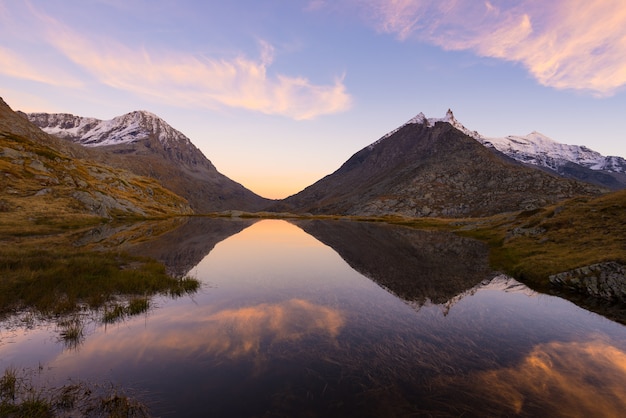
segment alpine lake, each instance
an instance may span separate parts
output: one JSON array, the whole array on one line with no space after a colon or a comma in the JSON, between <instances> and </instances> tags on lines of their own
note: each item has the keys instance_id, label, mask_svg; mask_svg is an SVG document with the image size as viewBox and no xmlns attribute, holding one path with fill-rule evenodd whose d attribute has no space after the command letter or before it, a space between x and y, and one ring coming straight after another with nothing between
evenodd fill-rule
<instances>
[{"instance_id":1,"label":"alpine lake","mask_svg":"<svg viewBox=\"0 0 626 418\"><path fill-rule=\"evenodd\" d=\"M0 370L29 370L34 385L61 387L69 382L86 381L123 388L148 408L152 417L466 417L475 416L618 417L626 411L626 327L559 297L538 293L509 277L492 272L488 265L488 249L480 242L445 232L425 231L379 223L320 220L233 219L192 217L181 219L176 227L159 234L155 223L142 226L141 240L118 239L127 227L102 226L82 235L75 245L113 246L129 253L151 257L163 263L171 276L196 278L201 284L197 291L177 297L165 295L151 296L147 310L111 322L87 310L79 314L80 334L66 339L60 319L43 319L27 311L5 316L0 323Z\"/></svg>"}]
</instances>

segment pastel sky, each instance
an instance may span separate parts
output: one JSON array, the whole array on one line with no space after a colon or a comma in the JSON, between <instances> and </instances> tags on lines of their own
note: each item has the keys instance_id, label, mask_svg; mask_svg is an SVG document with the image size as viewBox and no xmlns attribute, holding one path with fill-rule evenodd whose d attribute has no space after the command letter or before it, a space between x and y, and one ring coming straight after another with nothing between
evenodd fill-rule
<instances>
[{"instance_id":1,"label":"pastel sky","mask_svg":"<svg viewBox=\"0 0 626 418\"><path fill-rule=\"evenodd\" d=\"M536 130L562 143L585 145L603 154L626 156L626 2L620 0L279 0L0 0L0 95L14 110L69 113L107 120L134 110L152 111L191 139L222 173L265 197L281 198L297 192L336 169L354 153L421 112L430 117L443 117L449 107L466 127L487 136L524 135Z\"/></svg>"}]
</instances>

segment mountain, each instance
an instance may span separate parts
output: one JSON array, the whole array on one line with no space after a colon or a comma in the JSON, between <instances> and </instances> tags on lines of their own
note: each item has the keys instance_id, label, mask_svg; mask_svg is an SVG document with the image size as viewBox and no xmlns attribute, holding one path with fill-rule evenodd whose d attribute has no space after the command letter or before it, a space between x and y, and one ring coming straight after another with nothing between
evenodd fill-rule
<instances>
[{"instance_id":1,"label":"mountain","mask_svg":"<svg viewBox=\"0 0 626 418\"><path fill-rule=\"evenodd\" d=\"M458 129L487 147L497 150L518 161L554 172L564 177L579 180L615 190L626 188L626 159L616 156L605 156L584 146L562 144L538 132L533 132L525 136L518 136L510 135L502 138L486 137L475 131L471 131L462 125L449 110L444 119L428 119L432 125L435 121L443 121L448 122Z\"/></svg>"},{"instance_id":2,"label":"mountain","mask_svg":"<svg viewBox=\"0 0 626 418\"><path fill-rule=\"evenodd\" d=\"M584 146L568 145L559 143L538 132L533 132L525 136L509 136L502 138L490 138L478 137L477 140L486 146L494 148L519 161L552 170L565 177L572 178L607 187L613 190L626 188L626 159L616 156L605 156Z\"/></svg>"},{"instance_id":3,"label":"mountain","mask_svg":"<svg viewBox=\"0 0 626 418\"><path fill-rule=\"evenodd\" d=\"M227 210L258 211L273 202L259 196L217 171L215 167L186 136L155 115L145 111L135 111L109 120L102 120L65 114L30 113L27 116L30 121L48 133L81 145L89 149L91 157L112 166L125 169L140 175L152 177L157 180L165 187L177 194L186 198L196 213L204 213Z\"/></svg>"},{"instance_id":4,"label":"mountain","mask_svg":"<svg viewBox=\"0 0 626 418\"><path fill-rule=\"evenodd\" d=\"M602 193L605 189L526 166L493 149L487 148L470 136L471 132L459 125L450 110L444 119L427 119L422 113L355 154L336 171L296 194L275 205L275 210L320 214L369 215L399 215L413 217L474 217L487 216L502 212L535 209L560 200L579 195L594 195Z\"/></svg>"},{"instance_id":5,"label":"mountain","mask_svg":"<svg viewBox=\"0 0 626 418\"><path fill-rule=\"evenodd\" d=\"M159 185L157 181L86 159L89 155L82 147L68 143L45 133L21 115L13 111L4 101L0 99L0 189L0 211L9 223L14 215L26 219L59 218L67 214L89 214L107 217L122 215L143 216L181 215L193 213L186 200Z\"/></svg>"}]
</instances>

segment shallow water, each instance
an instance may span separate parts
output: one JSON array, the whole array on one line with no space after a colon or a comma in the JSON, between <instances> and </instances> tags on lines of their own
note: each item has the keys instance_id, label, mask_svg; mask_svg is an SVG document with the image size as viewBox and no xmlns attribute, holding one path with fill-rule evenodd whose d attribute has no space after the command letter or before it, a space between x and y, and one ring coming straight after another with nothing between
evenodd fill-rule
<instances>
[{"instance_id":1,"label":"shallow water","mask_svg":"<svg viewBox=\"0 0 626 418\"><path fill-rule=\"evenodd\" d=\"M69 379L109 381L134 390L157 416L486 416L619 416L626 407L626 328L557 297L538 294L509 278L488 272L486 248L480 243L448 234L366 223L274 220L251 221L191 219L179 229L125 249L161 259L175 275L189 274L204 282L200 293L179 299L155 298L148 313L111 325L92 320L87 326L84 338L75 347L64 344L55 325L40 321L3 323L0 333L0 367L39 368L42 381L61 385Z\"/></svg>"}]
</instances>

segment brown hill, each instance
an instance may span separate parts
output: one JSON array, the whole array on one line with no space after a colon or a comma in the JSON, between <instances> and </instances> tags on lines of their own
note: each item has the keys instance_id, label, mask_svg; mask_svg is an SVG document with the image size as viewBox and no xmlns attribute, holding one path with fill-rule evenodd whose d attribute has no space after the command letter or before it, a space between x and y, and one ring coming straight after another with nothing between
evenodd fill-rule
<instances>
[{"instance_id":1,"label":"brown hill","mask_svg":"<svg viewBox=\"0 0 626 418\"><path fill-rule=\"evenodd\" d=\"M205 213L228 210L257 211L269 205L272 201L261 197L217 171L215 167L187 137L154 114L143 111L135 111L106 121L65 114L32 113L27 115L29 120L45 131L56 136L84 146L91 158L111 166L124 169L139 175L152 177L157 180L165 187L186 198L196 213Z\"/></svg>"},{"instance_id":2,"label":"brown hill","mask_svg":"<svg viewBox=\"0 0 626 418\"><path fill-rule=\"evenodd\" d=\"M599 187L569 179L524 166L496 151L485 147L447 122L437 122L432 126L427 120L420 123L408 123L355 154L336 171L275 206L274 210L319 214L374 215L399 215L413 217L479 217L504 212L537 208L578 195L596 195L606 191Z\"/></svg>"},{"instance_id":3,"label":"brown hill","mask_svg":"<svg viewBox=\"0 0 626 418\"><path fill-rule=\"evenodd\" d=\"M10 223L12 216L37 220L41 217L61 217L66 214L88 214L106 217L119 216L156 216L188 214L192 213L187 201L161 186L154 180L85 159L89 153L81 147L48 135L32 124L24 117L15 112L0 98L0 212L4 212L3 219Z\"/></svg>"}]
</instances>

